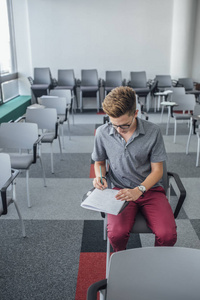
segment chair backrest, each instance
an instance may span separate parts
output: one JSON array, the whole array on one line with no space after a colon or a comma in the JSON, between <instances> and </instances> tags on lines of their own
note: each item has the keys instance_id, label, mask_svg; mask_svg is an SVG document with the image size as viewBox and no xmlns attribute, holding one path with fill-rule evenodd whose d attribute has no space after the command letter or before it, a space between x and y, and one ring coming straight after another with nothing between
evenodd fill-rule
<instances>
[{"instance_id":1,"label":"chair backrest","mask_svg":"<svg viewBox=\"0 0 200 300\"><path fill-rule=\"evenodd\" d=\"M199 278L200 268L200 250L198 249L183 248L179 247L143 247L114 253L111 257L110 261L110 265L106 291L107 295L106 300L119 300L124 299L128 300L151 299L158 299L163 300L176 299L187 300L189 299L198 300L200 292Z\"/></svg>"},{"instance_id":2,"label":"chair backrest","mask_svg":"<svg viewBox=\"0 0 200 300\"><path fill-rule=\"evenodd\" d=\"M98 86L98 73L96 69L87 69L85 70L81 70L81 86Z\"/></svg>"},{"instance_id":3,"label":"chair backrest","mask_svg":"<svg viewBox=\"0 0 200 300\"><path fill-rule=\"evenodd\" d=\"M0 164L1 168L0 175L0 190L7 181L10 178L11 174L11 165L10 158L9 154L4 153L0 153Z\"/></svg>"},{"instance_id":4,"label":"chair backrest","mask_svg":"<svg viewBox=\"0 0 200 300\"><path fill-rule=\"evenodd\" d=\"M176 97L176 95L185 95L185 88L183 87L170 87L170 90L173 92L172 94L172 98L174 102L173 96ZM169 89L165 89L168 90L169 90Z\"/></svg>"},{"instance_id":5,"label":"chair backrest","mask_svg":"<svg viewBox=\"0 0 200 300\"><path fill-rule=\"evenodd\" d=\"M173 101L177 103L179 105L174 108L174 111L193 111L196 103L195 96L191 94L186 94L184 95L173 95Z\"/></svg>"},{"instance_id":6,"label":"chair backrest","mask_svg":"<svg viewBox=\"0 0 200 300\"><path fill-rule=\"evenodd\" d=\"M34 84L51 84L52 82L51 74L50 69L51 68L34 68Z\"/></svg>"},{"instance_id":7,"label":"chair backrest","mask_svg":"<svg viewBox=\"0 0 200 300\"><path fill-rule=\"evenodd\" d=\"M20 122L16 123L2 123L0 126L0 147L4 148L15 149L33 149L33 145L36 141L38 138L38 128L37 124L30 124L23 122Z\"/></svg>"},{"instance_id":8,"label":"chair backrest","mask_svg":"<svg viewBox=\"0 0 200 300\"><path fill-rule=\"evenodd\" d=\"M193 90L193 82L192 78L179 78L178 81L178 83L184 87L186 91L189 90Z\"/></svg>"},{"instance_id":9,"label":"chair backrest","mask_svg":"<svg viewBox=\"0 0 200 300\"><path fill-rule=\"evenodd\" d=\"M158 88L172 87L170 86L172 86L172 82L171 77L170 75L156 75L155 80L156 81L158 81Z\"/></svg>"},{"instance_id":10,"label":"chair backrest","mask_svg":"<svg viewBox=\"0 0 200 300\"><path fill-rule=\"evenodd\" d=\"M142 71L138 72L132 72L130 73L131 81L130 83L131 87L136 88L146 88L147 86L147 80L146 73L145 71Z\"/></svg>"},{"instance_id":11,"label":"chair backrest","mask_svg":"<svg viewBox=\"0 0 200 300\"><path fill-rule=\"evenodd\" d=\"M45 130L45 129L54 132L56 129L55 124L56 126L57 120L57 112L55 108L43 108L35 109L27 108L26 113L26 122L31 123L35 123L38 125L38 129Z\"/></svg>"},{"instance_id":12,"label":"chair backrest","mask_svg":"<svg viewBox=\"0 0 200 300\"><path fill-rule=\"evenodd\" d=\"M105 86L108 87L115 87L122 86L123 82L122 84L122 72L120 71L106 71Z\"/></svg>"},{"instance_id":13,"label":"chair backrest","mask_svg":"<svg viewBox=\"0 0 200 300\"><path fill-rule=\"evenodd\" d=\"M68 104L71 104L71 91L66 89L53 89L51 90L50 91L50 96L55 96L64 98L63 97L67 98L66 99L66 103Z\"/></svg>"},{"instance_id":14,"label":"chair backrest","mask_svg":"<svg viewBox=\"0 0 200 300\"><path fill-rule=\"evenodd\" d=\"M74 70L70 69L59 69L58 72L58 86L75 86L75 79Z\"/></svg>"},{"instance_id":15,"label":"chair backrest","mask_svg":"<svg viewBox=\"0 0 200 300\"><path fill-rule=\"evenodd\" d=\"M39 98L38 99L38 103L46 107L47 108L55 108L57 112L57 114L61 114L65 115L66 111L66 98L62 97L50 96L43 96Z\"/></svg>"}]
</instances>

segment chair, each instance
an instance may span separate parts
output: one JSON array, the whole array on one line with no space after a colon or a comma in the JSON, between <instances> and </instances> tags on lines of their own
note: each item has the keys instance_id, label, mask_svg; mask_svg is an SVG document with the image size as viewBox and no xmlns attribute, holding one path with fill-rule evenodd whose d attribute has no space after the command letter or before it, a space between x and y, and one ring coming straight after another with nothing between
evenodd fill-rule
<instances>
[{"instance_id":1,"label":"chair","mask_svg":"<svg viewBox=\"0 0 200 300\"><path fill-rule=\"evenodd\" d=\"M73 99L76 98L76 103L77 101L77 97L75 97L76 85L76 81L74 73L74 70L70 69L59 69L58 72L58 76L57 87L56 85L55 89L60 89L64 90L66 89L71 91L71 94ZM77 107L78 109L78 105L77 103ZM74 109L74 106L73 107Z\"/></svg>"},{"instance_id":2,"label":"chair","mask_svg":"<svg viewBox=\"0 0 200 300\"><path fill-rule=\"evenodd\" d=\"M120 71L106 71L104 87L105 92L105 96L113 89L120 86L124 85L123 83L122 76L122 72Z\"/></svg>"},{"instance_id":3,"label":"chair","mask_svg":"<svg viewBox=\"0 0 200 300\"><path fill-rule=\"evenodd\" d=\"M37 101L37 97L39 97L43 95L47 95L52 87L52 79L51 75L50 68L34 68L34 78L33 80L30 76L29 79L30 83L31 81L31 89L36 99L36 103Z\"/></svg>"},{"instance_id":4,"label":"chair","mask_svg":"<svg viewBox=\"0 0 200 300\"><path fill-rule=\"evenodd\" d=\"M180 120L185 121L189 121L191 117L191 113L192 114L196 103L194 95L189 95L189 94L187 95L178 95L175 97L173 97L174 102L177 104L176 113L173 112L173 108L172 107L172 112L174 120L174 143L176 143L177 124L177 121Z\"/></svg>"},{"instance_id":5,"label":"chair","mask_svg":"<svg viewBox=\"0 0 200 300\"><path fill-rule=\"evenodd\" d=\"M99 83L98 74L96 69L93 69L89 70L81 70L81 74L80 93L80 110L82 113L83 107L83 97L88 97L92 95L92 98L95 94L96 98L96 102L97 112L99 112L99 102L100 96L99 87Z\"/></svg>"},{"instance_id":6,"label":"chair","mask_svg":"<svg viewBox=\"0 0 200 300\"><path fill-rule=\"evenodd\" d=\"M133 300L165 300L174 299L187 300L189 299L198 300L200 292L199 278L200 268L200 250L180 247L146 247L117 252L111 255L108 278L97 282L91 285L88 290L87 296L87 300L96 300L98 292L106 294L105 300Z\"/></svg>"},{"instance_id":7,"label":"chair","mask_svg":"<svg viewBox=\"0 0 200 300\"><path fill-rule=\"evenodd\" d=\"M166 106L168 110L168 117L166 129L166 135L168 135L169 124L170 122L170 118L172 115L173 108L178 105L175 101L174 103L174 98L175 100L177 96L185 95L185 89L182 87L171 87L169 91L168 89L168 92L171 91L171 93L169 98L168 101L164 101L160 103L161 107L161 118L160 122L162 122L163 115L164 109Z\"/></svg>"},{"instance_id":8,"label":"chair","mask_svg":"<svg viewBox=\"0 0 200 300\"><path fill-rule=\"evenodd\" d=\"M63 97L49 96L43 96L39 98L38 99L39 104L40 104L47 108L55 108L57 112L58 120L58 122L61 127L62 137L62 141L63 147L64 149L64 129L63 131L64 124L67 120L68 124L69 134L69 140L70 138L70 133L69 114L69 107L67 107L66 100L67 99Z\"/></svg>"},{"instance_id":9,"label":"chair","mask_svg":"<svg viewBox=\"0 0 200 300\"><path fill-rule=\"evenodd\" d=\"M139 98L139 102L141 102L140 99L141 98L145 98L145 105L147 101L147 96L148 96L150 92L150 88L147 81L146 72L144 71L140 71L142 72L130 72L130 75L131 79L128 84L128 86L132 87L138 96ZM142 106L142 112L143 110L143 103L141 103Z\"/></svg>"},{"instance_id":10,"label":"chair","mask_svg":"<svg viewBox=\"0 0 200 300\"><path fill-rule=\"evenodd\" d=\"M195 89L195 85L193 84L195 84L192 79L193 78L179 78L178 81L178 86L183 86L185 88L186 94L191 94L195 95L196 100L198 100L200 93L200 91Z\"/></svg>"},{"instance_id":11,"label":"chair","mask_svg":"<svg viewBox=\"0 0 200 300\"><path fill-rule=\"evenodd\" d=\"M10 154L11 163L11 167L15 169L24 170L26 171L26 177L27 197L28 207L32 207L31 206L29 187L29 170L31 165L36 163L38 157L42 167L44 183L44 186L46 186L45 174L43 165L41 157L37 150L38 146L42 139L38 139L38 128L37 124L20 122L18 123L2 123L0 127L0 148L2 148L4 152L6 152Z\"/></svg>"},{"instance_id":12,"label":"chair","mask_svg":"<svg viewBox=\"0 0 200 300\"><path fill-rule=\"evenodd\" d=\"M64 89L51 89L49 95L52 96L61 97L66 99L66 105L68 109L68 118L70 114L70 110L72 113L72 117L73 123L74 125L74 96L72 95L70 90ZM68 128L70 132L70 126L69 117L68 119Z\"/></svg>"},{"instance_id":13,"label":"chair","mask_svg":"<svg viewBox=\"0 0 200 300\"><path fill-rule=\"evenodd\" d=\"M26 236L24 222L23 222L21 214L16 201L15 184L15 180L20 171L16 170L12 170L11 167L11 163L9 154L5 153L0 153L0 163L1 167L0 176L0 190L1 194L0 211L0 217L1 215L5 215L7 214L8 206L13 203L14 203L16 209L20 220L22 231L22 236L24 237ZM12 191L10 194L10 189L12 189ZM8 196L8 192L9 190L9 194Z\"/></svg>"},{"instance_id":14,"label":"chair","mask_svg":"<svg viewBox=\"0 0 200 300\"><path fill-rule=\"evenodd\" d=\"M58 128L57 113L56 109L52 108L42 108L37 109L27 108L26 112L25 121L29 123L36 123L38 126L39 131L41 131L41 143L46 143L50 144L51 148L51 172L54 173L53 151L53 141L58 138L61 156L62 154L62 150L61 146L60 137L58 133Z\"/></svg>"},{"instance_id":15,"label":"chair","mask_svg":"<svg viewBox=\"0 0 200 300\"><path fill-rule=\"evenodd\" d=\"M158 81L158 87L159 91L162 91L167 88L171 88L172 87L172 83L171 76L169 75L156 75L155 80L156 81Z\"/></svg>"},{"instance_id":16,"label":"chair","mask_svg":"<svg viewBox=\"0 0 200 300\"><path fill-rule=\"evenodd\" d=\"M186 154L189 154L189 148L192 132L192 127L195 135L196 133L197 139L197 150L196 163L196 167L200 166L199 165L199 161L200 143L200 104L196 104L194 108L193 114L190 119L190 127L187 144L186 149ZM197 126L197 130L196 128Z\"/></svg>"}]
</instances>

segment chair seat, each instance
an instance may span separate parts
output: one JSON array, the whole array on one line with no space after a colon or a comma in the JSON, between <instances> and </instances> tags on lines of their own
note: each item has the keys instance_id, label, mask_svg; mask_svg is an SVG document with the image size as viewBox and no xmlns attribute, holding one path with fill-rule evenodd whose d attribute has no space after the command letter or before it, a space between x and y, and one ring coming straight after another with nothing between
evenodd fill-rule
<instances>
[{"instance_id":1,"label":"chair seat","mask_svg":"<svg viewBox=\"0 0 200 300\"><path fill-rule=\"evenodd\" d=\"M33 162L33 154L10 154L11 163L11 167L15 169L28 169Z\"/></svg>"},{"instance_id":2,"label":"chair seat","mask_svg":"<svg viewBox=\"0 0 200 300\"><path fill-rule=\"evenodd\" d=\"M12 198L11 197L7 197L6 201L7 199L7 208L12 202ZM0 215L2 215L3 211L2 200L0 200Z\"/></svg>"},{"instance_id":3,"label":"chair seat","mask_svg":"<svg viewBox=\"0 0 200 300\"><path fill-rule=\"evenodd\" d=\"M191 115L187 114L181 114L173 113L174 118L178 119L179 120L189 120L191 117Z\"/></svg>"},{"instance_id":4,"label":"chair seat","mask_svg":"<svg viewBox=\"0 0 200 300\"><path fill-rule=\"evenodd\" d=\"M36 90L39 89L48 89L50 86L50 84L35 84L31 85L31 87L34 91L35 88Z\"/></svg>"},{"instance_id":5,"label":"chair seat","mask_svg":"<svg viewBox=\"0 0 200 300\"><path fill-rule=\"evenodd\" d=\"M70 85L65 85L67 86L56 86L55 89L66 89L73 90L74 86Z\"/></svg>"},{"instance_id":6,"label":"chair seat","mask_svg":"<svg viewBox=\"0 0 200 300\"><path fill-rule=\"evenodd\" d=\"M105 87L105 91L110 91L116 87Z\"/></svg>"},{"instance_id":7,"label":"chair seat","mask_svg":"<svg viewBox=\"0 0 200 300\"><path fill-rule=\"evenodd\" d=\"M151 91L150 90L149 88L133 88L137 95L137 93L140 93L147 94Z\"/></svg>"},{"instance_id":8,"label":"chair seat","mask_svg":"<svg viewBox=\"0 0 200 300\"><path fill-rule=\"evenodd\" d=\"M198 90L190 90L185 92L187 93L185 94L190 94L199 95L200 93L200 91Z\"/></svg>"},{"instance_id":9,"label":"chair seat","mask_svg":"<svg viewBox=\"0 0 200 300\"><path fill-rule=\"evenodd\" d=\"M141 212L139 211L136 216L134 226L132 228L131 233L152 233L151 229L148 227L145 219Z\"/></svg>"},{"instance_id":10,"label":"chair seat","mask_svg":"<svg viewBox=\"0 0 200 300\"><path fill-rule=\"evenodd\" d=\"M51 133L45 133L45 134L42 139L42 143L53 143L53 142L55 138L55 134L50 132Z\"/></svg>"},{"instance_id":11,"label":"chair seat","mask_svg":"<svg viewBox=\"0 0 200 300\"><path fill-rule=\"evenodd\" d=\"M93 91L94 92L99 90L99 87L97 86L80 86L80 90L84 92L85 91L91 91L92 92Z\"/></svg>"}]
</instances>

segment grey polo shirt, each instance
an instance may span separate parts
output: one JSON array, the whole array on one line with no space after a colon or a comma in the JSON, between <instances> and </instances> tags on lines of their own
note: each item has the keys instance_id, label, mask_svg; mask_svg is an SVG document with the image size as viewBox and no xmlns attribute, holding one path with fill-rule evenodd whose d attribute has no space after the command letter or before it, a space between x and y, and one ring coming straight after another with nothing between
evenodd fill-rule
<instances>
[{"instance_id":1,"label":"grey polo shirt","mask_svg":"<svg viewBox=\"0 0 200 300\"><path fill-rule=\"evenodd\" d=\"M137 118L137 127L131 138L126 142L114 128L111 124L105 124L97 128L92 158L95 161L101 161L108 160L109 166L109 175L114 186L121 188L133 188L141 184L150 173L151 171L151 162L158 162L165 161L167 158L163 138L160 129L157 125L143 119ZM155 186L163 185L160 181Z\"/></svg>"}]
</instances>

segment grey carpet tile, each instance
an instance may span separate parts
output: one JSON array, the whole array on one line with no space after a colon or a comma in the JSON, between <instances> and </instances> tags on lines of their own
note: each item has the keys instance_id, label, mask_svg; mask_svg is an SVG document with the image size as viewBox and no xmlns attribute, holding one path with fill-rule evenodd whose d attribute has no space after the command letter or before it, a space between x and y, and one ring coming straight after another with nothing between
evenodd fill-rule
<instances>
[{"instance_id":1,"label":"grey carpet tile","mask_svg":"<svg viewBox=\"0 0 200 300\"><path fill-rule=\"evenodd\" d=\"M26 239L21 237L17 220L0 220L1 228L0 237L1 241L0 250L0 258L1 262L0 275L0 290L1 300L33 300L40 299L45 300L49 299L60 300L62 299L75 300L76 281L78 272L79 257L81 246L83 223L82 221L25 221L27 235Z\"/></svg>"},{"instance_id":2,"label":"grey carpet tile","mask_svg":"<svg viewBox=\"0 0 200 300\"><path fill-rule=\"evenodd\" d=\"M30 192L31 208L28 208L27 203L26 188L26 184L24 178L19 178L16 183L16 193L18 205L20 209L22 215L24 219L47 220L97 220L102 219L99 212L94 211L85 209L80 206L82 199L83 195L92 187L92 180L88 178L71 178L47 179L47 187L43 187L43 182L41 178L31 178L30 183ZM4 216L1 216L1 219L19 219L14 205L10 205L8 210L8 214Z\"/></svg>"},{"instance_id":3,"label":"grey carpet tile","mask_svg":"<svg viewBox=\"0 0 200 300\"><path fill-rule=\"evenodd\" d=\"M188 135L189 133L189 128L187 123L178 123L177 128L177 136L180 135ZM164 123L157 123L157 124L161 129L162 134L165 135L166 135L166 125L168 124ZM172 123L170 123L168 133L169 136L174 135L174 124Z\"/></svg>"},{"instance_id":4,"label":"grey carpet tile","mask_svg":"<svg viewBox=\"0 0 200 300\"><path fill-rule=\"evenodd\" d=\"M94 124L75 124L70 126L70 132L71 136L94 136L95 126ZM64 133L65 135L69 135L69 133L67 125L65 126L64 127Z\"/></svg>"},{"instance_id":5,"label":"grey carpet tile","mask_svg":"<svg viewBox=\"0 0 200 300\"><path fill-rule=\"evenodd\" d=\"M199 198L200 200L199 193L199 187L200 181L199 177L197 178L182 178L182 181L187 193L186 196L186 198L184 202L183 207L189 219L200 219L200 203Z\"/></svg>"},{"instance_id":6,"label":"grey carpet tile","mask_svg":"<svg viewBox=\"0 0 200 300\"><path fill-rule=\"evenodd\" d=\"M190 221L199 239L200 239L200 219L191 219Z\"/></svg>"},{"instance_id":7,"label":"grey carpet tile","mask_svg":"<svg viewBox=\"0 0 200 300\"><path fill-rule=\"evenodd\" d=\"M44 165L46 178L88 178L90 173L91 153L63 153L63 155L56 153L53 155L54 163L54 174L51 173L51 161L50 154L44 153L42 156L43 163ZM32 165L30 168L30 178L33 178L42 177L42 171L41 166L39 160L37 160L37 163ZM25 171L20 174L21 178L25 176Z\"/></svg>"},{"instance_id":8,"label":"grey carpet tile","mask_svg":"<svg viewBox=\"0 0 200 300\"><path fill-rule=\"evenodd\" d=\"M167 153L168 158L167 163L167 169L172 172L178 173L181 178L191 178L200 177L200 167L196 167L196 153L191 153L188 155L187 155L183 153Z\"/></svg>"}]
</instances>

